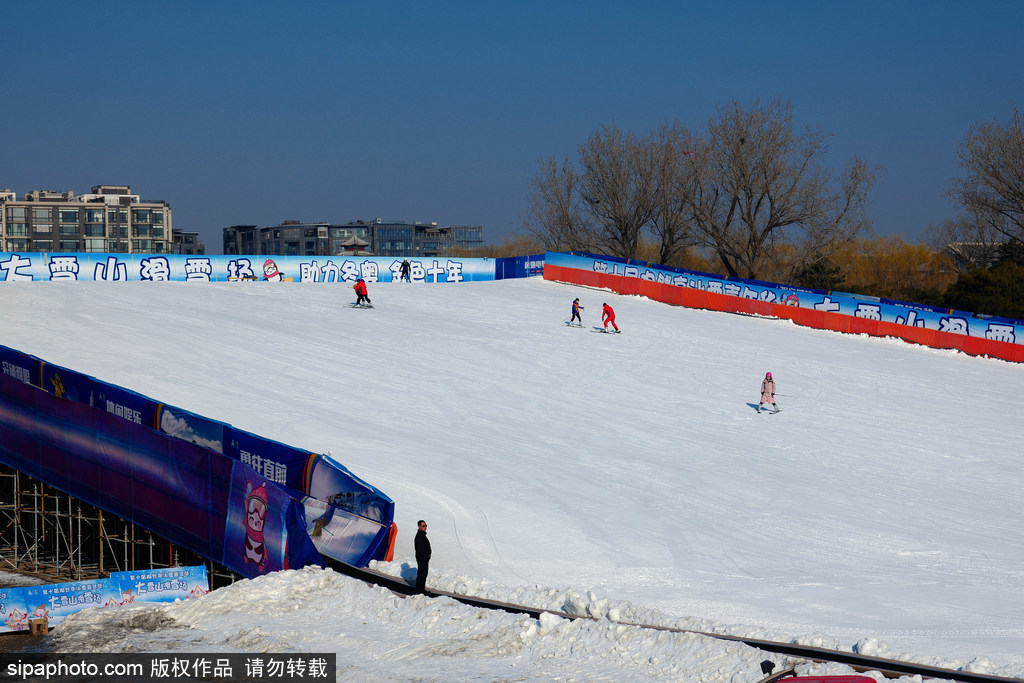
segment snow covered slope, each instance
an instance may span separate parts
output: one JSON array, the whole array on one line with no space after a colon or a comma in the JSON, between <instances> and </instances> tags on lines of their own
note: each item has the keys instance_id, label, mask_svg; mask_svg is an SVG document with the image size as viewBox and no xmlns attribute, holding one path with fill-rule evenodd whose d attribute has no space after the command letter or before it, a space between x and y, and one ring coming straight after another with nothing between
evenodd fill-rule
<instances>
[{"instance_id":1,"label":"snow covered slope","mask_svg":"<svg viewBox=\"0 0 1024 683\"><path fill-rule=\"evenodd\" d=\"M1008 675L1024 674L1024 366L884 340L811 330L780 321L669 307L648 300L532 279L451 285L369 285L375 309L350 310L350 287L295 283L2 283L0 343L291 445L327 453L394 499L400 532L391 572L412 576L415 520L426 518L434 551L430 585L557 609L568 600L639 620L890 655ZM306 606L305 590L327 591L333 609L356 589L342 577L293 572L236 587L247 603L289 601ZM472 620L465 608L387 595L370 612L374 621ZM175 608L198 632L284 628L273 610L234 617L237 607L209 611ZM630 642L638 676L717 680L714 669L660 670L649 662L687 650ZM489 680L513 665L499 645L493 660L479 653L459 664ZM776 377L781 415L756 414L759 384L767 370ZM622 335L593 334L604 301L614 305ZM563 326L576 295L585 307L583 330ZM411 655L407 670L396 664L381 680L400 680L425 662ZM66 638L91 631L87 613L68 623ZM582 654L556 672L597 670ZM741 658L723 666L744 681L749 662ZM410 633L380 625L380 638L408 639ZM601 638L580 625L561 638ZM517 618L504 615L500 626L520 634Z\"/></svg>"}]
</instances>

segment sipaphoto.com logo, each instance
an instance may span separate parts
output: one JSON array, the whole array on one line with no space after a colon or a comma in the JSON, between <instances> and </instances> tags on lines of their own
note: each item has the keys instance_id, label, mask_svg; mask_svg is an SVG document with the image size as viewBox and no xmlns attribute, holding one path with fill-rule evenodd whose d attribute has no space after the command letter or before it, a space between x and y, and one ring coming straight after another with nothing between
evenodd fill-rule
<instances>
[{"instance_id":1,"label":"sipaphoto.com logo","mask_svg":"<svg viewBox=\"0 0 1024 683\"><path fill-rule=\"evenodd\" d=\"M284 680L294 683L325 683L336 680L336 653L211 653L207 654L189 653L176 654L160 653L73 654L59 653L0 653L0 681L46 681L50 683L80 683L84 681L101 681L105 683L151 683L155 681L223 681L227 683L267 683Z\"/></svg>"}]
</instances>

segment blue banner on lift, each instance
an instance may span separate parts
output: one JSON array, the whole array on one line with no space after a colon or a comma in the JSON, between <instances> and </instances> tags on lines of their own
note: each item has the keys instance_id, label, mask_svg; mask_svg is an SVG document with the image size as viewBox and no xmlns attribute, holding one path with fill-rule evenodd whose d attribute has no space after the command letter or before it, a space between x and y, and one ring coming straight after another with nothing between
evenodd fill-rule
<instances>
[{"instance_id":1,"label":"blue banner on lift","mask_svg":"<svg viewBox=\"0 0 1024 683\"><path fill-rule=\"evenodd\" d=\"M283 568L322 563L316 549L359 567L382 557L394 515L394 502L333 460L255 435L61 367L52 365L0 345L0 460L87 502L143 526L247 576ZM39 379L47 393L67 401L56 407L35 396ZM303 516L310 496L322 498L310 511L321 520L317 528ZM319 531L318 543L311 543L308 532ZM39 411L17 407L21 405L39 406Z\"/></svg>"},{"instance_id":2,"label":"blue banner on lift","mask_svg":"<svg viewBox=\"0 0 1024 683\"><path fill-rule=\"evenodd\" d=\"M19 381L41 387L40 373L41 361L37 359L7 347L0 346L0 374L7 376Z\"/></svg>"},{"instance_id":3,"label":"blue banner on lift","mask_svg":"<svg viewBox=\"0 0 1024 683\"><path fill-rule=\"evenodd\" d=\"M287 445L257 436L229 426L225 429L225 443L224 454L245 464L269 480L297 491L304 491L303 480L304 467L311 454Z\"/></svg>"}]
</instances>

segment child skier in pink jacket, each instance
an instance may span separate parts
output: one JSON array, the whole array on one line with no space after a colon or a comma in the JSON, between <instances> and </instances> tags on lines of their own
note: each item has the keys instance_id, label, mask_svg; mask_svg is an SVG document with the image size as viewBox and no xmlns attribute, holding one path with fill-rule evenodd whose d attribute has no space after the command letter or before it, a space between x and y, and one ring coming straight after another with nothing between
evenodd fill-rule
<instances>
[{"instance_id":1,"label":"child skier in pink jacket","mask_svg":"<svg viewBox=\"0 0 1024 683\"><path fill-rule=\"evenodd\" d=\"M776 413L780 411L775 401L776 384L772 376L771 372L767 372L765 378L762 383L761 390L761 397L757 409L759 414L761 411L761 406L765 403L770 403L774 409L773 412Z\"/></svg>"}]
</instances>

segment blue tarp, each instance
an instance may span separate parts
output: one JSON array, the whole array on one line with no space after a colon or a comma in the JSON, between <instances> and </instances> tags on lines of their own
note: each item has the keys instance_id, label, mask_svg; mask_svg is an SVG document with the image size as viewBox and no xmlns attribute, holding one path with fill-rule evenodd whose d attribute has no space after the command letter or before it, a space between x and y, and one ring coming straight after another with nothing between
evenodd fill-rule
<instances>
[{"instance_id":1,"label":"blue tarp","mask_svg":"<svg viewBox=\"0 0 1024 683\"><path fill-rule=\"evenodd\" d=\"M0 460L30 476L147 529L248 577L279 569L323 563L318 552L359 567L373 559L383 559L394 512L392 500L333 461L155 401L141 395L0 346Z\"/></svg>"}]
</instances>

